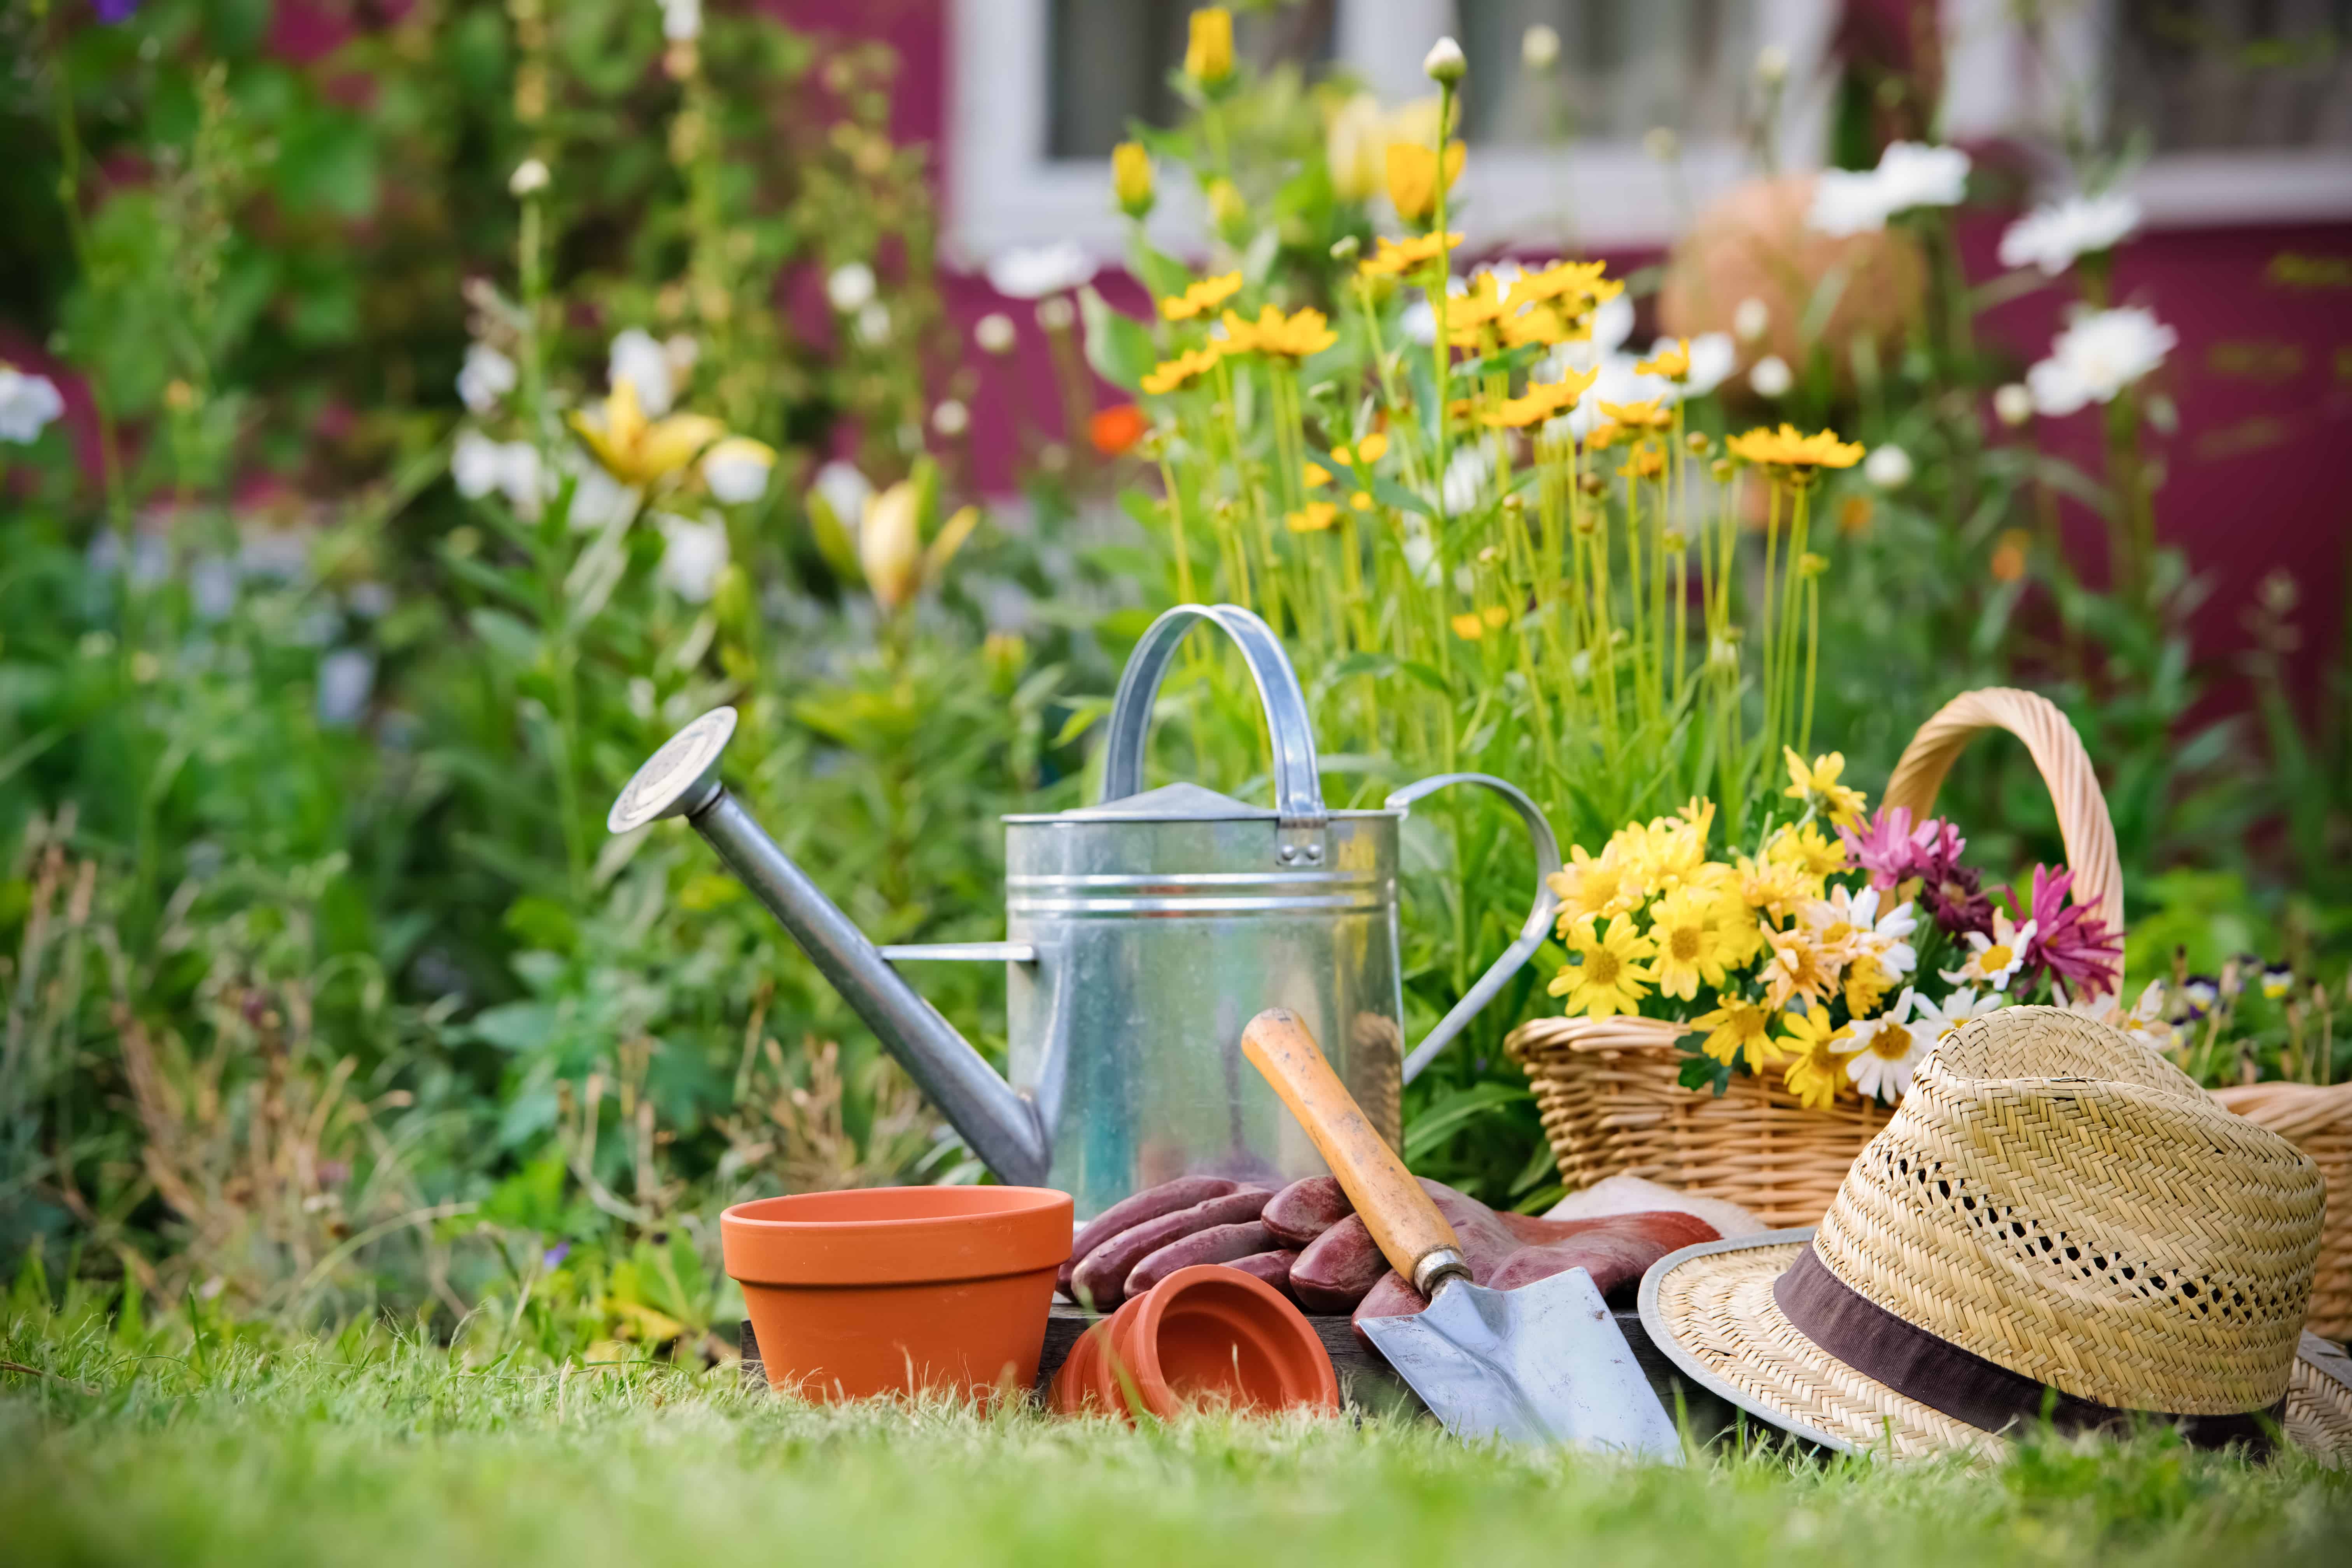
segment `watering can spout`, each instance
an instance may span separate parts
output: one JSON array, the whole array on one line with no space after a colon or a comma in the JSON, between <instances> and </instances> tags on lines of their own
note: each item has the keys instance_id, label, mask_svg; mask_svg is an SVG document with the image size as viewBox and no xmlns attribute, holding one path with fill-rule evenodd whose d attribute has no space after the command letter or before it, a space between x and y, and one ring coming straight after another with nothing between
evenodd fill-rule
<instances>
[{"instance_id":1,"label":"watering can spout","mask_svg":"<svg viewBox=\"0 0 2352 1568\"><path fill-rule=\"evenodd\" d=\"M979 1157L1007 1184L1043 1185L1050 1164L1052 1110L1019 1093L920 995L728 792L719 779L719 761L738 722L734 708L721 707L703 715L675 735L640 768L614 805L606 826L618 835L668 816L683 816L703 836L866 1024Z\"/></svg>"}]
</instances>

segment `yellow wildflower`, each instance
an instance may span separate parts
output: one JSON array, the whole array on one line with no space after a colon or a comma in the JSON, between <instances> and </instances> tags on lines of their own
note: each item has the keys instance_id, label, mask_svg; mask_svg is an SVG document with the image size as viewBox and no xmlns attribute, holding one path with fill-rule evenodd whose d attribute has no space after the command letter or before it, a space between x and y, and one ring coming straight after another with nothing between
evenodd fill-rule
<instances>
[{"instance_id":1,"label":"yellow wildflower","mask_svg":"<svg viewBox=\"0 0 2352 1568\"><path fill-rule=\"evenodd\" d=\"M1255 352L1297 360L1322 352L1337 342L1337 334L1329 330L1324 313L1308 306L1286 317L1275 305L1264 305L1256 321L1247 321L1228 309L1222 318L1228 335L1226 353Z\"/></svg>"},{"instance_id":2,"label":"yellow wildflower","mask_svg":"<svg viewBox=\"0 0 2352 1568\"><path fill-rule=\"evenodd\" d=\"M1898 978L1874 956L1864 954L1850 965L1844 977L1843 994L1849 1013L1854 1018L1864 1018L1875 1012Z\"/></svg>"},{"instance_id":3,"label":"yellow wildflower","mask_svg":"<svg viewBox=\"0 0 2352 1568\"><path fill-rule=\"evenodd\" d=\"M1698 985L1720 986L1725 979L1724 945L1721 931L1723 907L1719 897L1699 887L1683 886L1665 895L1654 908L1650 935L1656 947L1655 971L1660 995L1687 1000L1695 998Z\"/></svg>"},{"instance_id":4,"label":"yellow wildflower","mask_svg":"<svg viewBox=\"0 0 2352 1568\"><path fill-rule=\"evenodd\" d=\"M1308 462L1303 466L1303 483L1309 488L1318 488L1328 483L1331 477L1328 471L1318 464Z\"/></svg>"},{"instance_id":5,"label":"yellow wildflower","mask_svg":"<svg viewBox=\"0 0 2352 1568\"><path fill-rule=\"evenodd\" d=\"M1416 225L1427 221L1433 216L1439 194L1439 155L1431 145L1402 141L1391 143L1386 152L1387 182L1391 199L1401 219ZM1450 190L1458 179L1466 157L1466 145L1458 139L1446 143L1443 162L1444 188Z\"/></svg>"},{"instance_id":6,"label":"yellow wildflower","mask_svg":"<svg viewBox=\"0 0 2352 1568\"><path fill-rule=\"evenodd\" d=\"M1599 405L1601 414L1618 426L1631 429L1664 429L1672 424L1673 416L1658 398L1626 405L1619 405L1603 402Z\"/></svg>"},{"instance_id":7,"label":"yellow wildflower","mask_svg":"<svg viewBox=\"0 0 2352 1568\"><path fill-rule=\"evenodd\" d=\"M1568 318L1554 306L1538 304L1505 318L1499 322L1499 332L1505 346L1518 347L1532 343L1550 345L1569 341L1573 329Z\"/></svg>"},{"instance_id":8,"label":"yellow wildflower","mask_svg":"<svg viewBox=\"0 0 2352 1568\"><path fill-rule=\"evenodd\" d=\"M1639 374L1654 374L1672 380L1679 380L1687 375L1690 365L1689 342L1686 338L1677 340L1675 345L1660 351L1650 358L1637 363L1635 369Z\"/></svg>"},{"instance_id":9,"label":"yellow wildflower","mask_svg":"<svg viewBox=\"0 0 2352 1568\"><path fill-rule=\"evenodd\" d=\"M1239 290L1243 283L1243 273L1235 271L1225 275L1200 279L1189 285L1181 294L1159 300L1159 308L1164 319L1172 321L1192 319L1217 309Z\"/></svg>"},{"instance_id":10,"label":"yellow wildflower","mask_svg":"<svg viewBox=\"0 0 2352 1568\"><path fill-rule=\"evenodd\" d=\"M1805 900L1814 896L1816 889L1811 880L1800 867L1771 858L1769 854L1761 861L1743 855L1737 863L1742 898L1748 907L1780 920L1788 918Z\"/></svg>"},{"instance_id":11,"label":"yellow wildflower","mask_svg":"<svg viewBox=\"0 0 2352 1568\"><path fill-rule=\"evenodd\" d=\"M1574 299L1586 305L1605 302L1622 291L1622 282L1604 279L1606 262L1563 261L1540 270L1523 274L1512 283L1511 297L1515 302L1533 302L1550 300Z\"/></svg>"},{"instance_id":12,"label":"yellow wildflower","mask_svg":"<svg viewBox=\"0 0 2352 1568\"><path fill-rule=\"evenodd\" d=\"M1770 1010L1752 1001L1735 998L1723 1000L1717 1008L1691 1021L1693 1030L1710 1030L1700 1047L1707 1056L1730 1064L1744 1054L1750 1072L1759 1072L1780 1058L1781 1045L1768 1033L1777 1018Z\"/></svg>"},{"instance_id":13,"label":"yellow wildflower","mask_svg":"<svg viewBox=\"0 0 2352 1568\"><path fill-rule=\"evenodd\" d=\"M1622 917L1611 921L1605 935L1591 919L1579 922L1566 936L1567 943L1580 961L1563 967L1549 984L1549 994L1566 997L1566 1012L1602 1019L1617 1014L1633 1015L1649 990L1652 973L1643 962L1654 952L1654 943L1635 931L1632 920Z\"/></svg>"},{"instance_id":14,"label":"yellow wildflower","mask_svg":"<svg viewBox=\"0 0 2352 1568\"><path fill-rule=\"evenodd\" d=\"M727 433L721 422L705 416L679 413L649 423L645 417L634 383L626 376L618 376L604 404L571 413L568 421L602 466L625 486L646 487L684 468Z\"/></svg>"},{"instance_id":15,"label":"yellow wildflower","mask_svg":"<svg viewBox=\"0 0 2352 1568\"><path fill-rule=\"evenodd\" d=\"M1829 1108L1846 1075L1844 1056L1834 1047L1852 1035L1850 1025L1831 1029L1826 1010L1818 1008L1784 1014L1781 1022L1788 1032L1780 1043L1797 1053L1798 1059L1789 1065L1784 1075L1784 1083L1807 1109L1819 1110Z\"/></svg>"},{"instance_id":16,"label":"yellow wildflower","mask_svg":"<svg viewBox=\"0 0 2352 1568\"><path fill-rule=\"evenodd\" d=\"M1767 858L1795 868L1813 883L1816 890L1809 896L1818 897L1821 879L1846 868L1846 854L1843 842L1827 837L1816 823L1809 823L1780 831L1767 849Z\"/></svg>"},{"instance_id":17,"label":"yellow wildflower","mask_svg":"<svg viewBox=\"0 0 2352 1568\"><path fill-rule=\"evenodd\" d=\"M1164 395L1174 391L1214 368L1220 356L1214 347L1183 352L1173 359L1163 362L1140 378L1140 389L1147 394Z\"/></svg>"},{"instance_id":18,"label":"yellow wildflower","mask_svg":"<svg viewBox=\"0 0 2352 1568\"><path fill-rule=\"evenodd\" d=\"M1301 510L1290 512L1286 518L1286 526L1291 532L1301 533L1319 531L1331 528L1337 521L1337 507L1333 503L1322 501L1308 502Z\"/></svg>"},{"instance_id":19,"label":"yellow wildflower","mask_svg":"<svg viewBox=\"0 0 2352 1568\"><path fill-rule=\"evenodd\" d=\"M1365 437L1357 444L1358 460L1368 466L1377 462L1384 456L1389 447L1389 438L1385 433L1376 431Z\"/></svg>"},{"instance_id":20,"label":"yellow wildflower","mask_svg":"<svg viewBox=\"0 0 2352 1568\"><path fill-rule=\"evenodd\" d=\"M1484 611L1468 612L1451 617L1451 625L1456 635L1472 641L1481 640L1487 630L1501 628L1509 620L1509 612L1502 606L1487 606Z\"/></svg>"},{"instance_id":21,"label":"yellow wildflower","mask_svg":"<svg viewBox=\"0 0 2352 1568\"><path fill-rule=\"evenodd\" d=\"M1809 768L1796 750L1784 746L1784 757L1792 784L1783 792L1788 798L1802 802L1838 826L1859 826L1867 806L1864 793L1839 782L1845 763L1842 753L1833 752L1817 756Z\"/></svg>"},{"instance_id":22,"label":"yellow wildflower","mask_svg":"<svg viewBox=\"0 0 2352 1568\"><path fill-rule=\"evenodd\" d=\"M1122 142L1114 148L1112 161L1114 195L1121 209L1132 217L1141 217L1150 210L1155 200L1153 170L1148 151L1138 142Z\"/></svg>"},{"instance_id":23,"label":"yellow wildflower","mask_svg":"<svg viewBox=\"0 0 2352 1568\"><path fill-rule=\"evenodd\" d=\"M1360 512L1370 510L1374 503L1371 496L1367 492L1359 490L1350 495L1349 503L1351 509Z\"/></svg>"},{"instance_id":24,"label":"yellow wildflower","mask_svg":"<svg viewBox=\"0 0 2352 1568\"><path fill-rule=\"evenodd\" d=\"M1860 443L1842 443L1833 431L1824 429L1815 436L1806 437L1790 425L1782 424L1777 431L1766 426L1728 437L1727 445L1733 456L1759 465L1784 467L1806 474L1816 468L1846 468L1860 461L1865 449Z\"/></svg>"},{"instance_id":25,"label":"yellow wildflower","mask_svg":"<svg viewBox=\"0 0 2352 1568\"><path fill-rule=\"evenodd\" d=\"M1495 409L1480 415L1481 421L1490 426L1522 428L1543 422L1573 405L1598 378L1598 368L1588 372L1564 371L1560 381L1554 383L1530 382L1522 397L1503 399Z\"/></svg>"},{"instance_id":26,"label":"yellow wildflower","mask_svg":"<svg viewBox=\"0 0 2352 1568\"><path fill-rule=\"evenodd\" d=\"M1608 449L1621 434L1621 427L1612 422L1602 420L1595 424L1586 437L1585 445L1588 451L1595 452Z\"/></svg>"},{"instance_id":27,"label":"yellow wildflower","mask_svg":"<svg viewBox=\"0 0 2352 1568\"><path fill-rule=\"evenodd\" d=\"M1401 277L1414 268L1435 260L1462 243L1464 237L1459 231L1442 235L1433 232L1397 241L1383 236L1377 238L1375 254L1359 262L1359 272L1365 277Z\"/></svg>"},{"instance_id":28,"label":"yellow wildflower","mask_svg":"<svg viewBox=\"0 0 2352 1568\"><path fill-rule=\"evenodd\" d=\"M1213 5L1192 13L1184 68L1187 75L1205 86L1222 82L1234 72L1233 19L1229 8Z\"/></svg>"},{"instance_id":29,"label":"yellow wildflower","mask_svg":"<svg viewBox=\"0 0 2352 1568\"><path fill-rule=\"evenodd\" d=\"M1598 916L1614 916L1636 906L1647 893L1630 859L1620 854L1614 839L1599 858L1592 856L1580 845L1571 847L1570 863L1547 880L1562 902L1559 929L1563 939L1576 921Z\"/></svg>"},{"instance_id":30,"label":"yellow wildflower","mask_svg":"<svg viewBox=\"0 0 2352 1568\"><path fill-rule=\"evenodd\" d=\"M1663 449L1654 442L1644 440L1635 447L1617 470L1620 477L1644 479L1656 478L1663 472L1664 461Z\"/></svg>"}]
</instances>

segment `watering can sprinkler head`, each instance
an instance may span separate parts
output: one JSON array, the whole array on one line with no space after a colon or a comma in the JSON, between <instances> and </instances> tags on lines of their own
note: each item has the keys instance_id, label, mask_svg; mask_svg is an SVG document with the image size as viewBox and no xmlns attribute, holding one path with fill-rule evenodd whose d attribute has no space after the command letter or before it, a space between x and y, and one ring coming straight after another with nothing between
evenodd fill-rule
<instances>
[{"instance_id":1,"label":"watering can sprinkler head","mask_svg":"<svg viewBox=\"0 0 2352 1568\"><path fill-rule=\"evenodd\" d=\"M718 774L720 759L738 725L738 711L730 705L707 711L674 735L640 767L613 805L606 820L609 833L623 835L671 816L693 815L711 804L721 789Z\"/></svg>"}]
</instances>

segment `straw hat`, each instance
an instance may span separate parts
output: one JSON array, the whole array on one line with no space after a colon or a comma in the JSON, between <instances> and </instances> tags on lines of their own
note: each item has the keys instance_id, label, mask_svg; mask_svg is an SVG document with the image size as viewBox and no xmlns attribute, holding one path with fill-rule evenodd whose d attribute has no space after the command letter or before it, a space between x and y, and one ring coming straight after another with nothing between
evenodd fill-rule
<instances>
[{"instance_id":1,"label":"straw hat","mask_svg":"<svg viewBox=\"0 0 2352 1568\"><path fill-rule=\"evenodd\" d=\"M2284 1139L2225 1111L2167 1059L2116 1028L2059 1009L2017 1006L1972 1021L1928 1055L1895 1117L1857 1158L1819 1227L1689 1247L1661 1259L1643 1279L1639 1310L1653 1340L1690 1378L1781 1427L1838 1449L1911 1455L1993 1444L1993 1434L2045 1408L2062 1428L2126 1423L2138 1412L2175 1416L2192 1443L2266 1445L2274 1427L2332 1463L2352 1459L2352 1359L2302 1330L2319 1242L2326 1192L2316 1165Z\"/></svg>"}]
</instances>

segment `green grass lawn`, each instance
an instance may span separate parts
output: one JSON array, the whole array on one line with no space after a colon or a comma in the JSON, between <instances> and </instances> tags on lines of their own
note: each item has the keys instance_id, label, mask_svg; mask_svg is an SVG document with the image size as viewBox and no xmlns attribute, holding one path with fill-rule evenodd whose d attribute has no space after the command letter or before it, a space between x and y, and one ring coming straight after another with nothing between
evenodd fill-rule
<instances>
[{"instance_id":1,"label":"green grass lawn","mask_svg":"<svg viewBox=\"0 0 2352 1568\"><path fill-rule=\"evenodd\" d=\"M482 1364L367 1331L322 1341L251 1330L125 1346L121 1330L18 1319L1 1328L0 1557L8 1563L497 1564L501 1568L666 1563L727 1568L821 1563L1297 1565L1391 1562L1454 1568L1523 1563L1726 1568L1736 1563L1920 1568L1941 1563L2345 1563L2352 1558L2352 1481L2294 1458L2263 1467L2192 1454L2158 1436L2126 1444L2028 1442L2000 1465L1821 1463L1759 1451L1715 1456L1687 1468L1636 1468L1570 1456L1465 1449L1422 1422L1197 1419L1139 1431L1018 1411L987 1416L952 1406L816 1409L740 1389L732 1368L694 1374L657 1364L561 1372Z\"/></svg>"}]
</instances>

